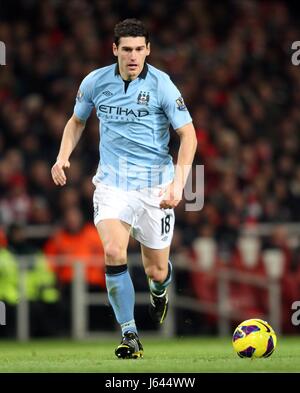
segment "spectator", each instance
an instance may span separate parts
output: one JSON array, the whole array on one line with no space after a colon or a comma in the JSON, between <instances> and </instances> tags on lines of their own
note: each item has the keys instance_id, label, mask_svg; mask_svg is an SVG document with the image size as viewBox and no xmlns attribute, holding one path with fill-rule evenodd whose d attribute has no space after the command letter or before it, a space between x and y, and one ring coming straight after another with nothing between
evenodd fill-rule
<instances>
[{"instance_id":1,"label":"spectator","mask_svg":"<svg viewBox=\"0 0 300 393\"><path fill-rule=\"evenodd\" d=\"M97 233L96 229L92 224L84 222L82 214L79 208L73 206L65 210L62 227L53 237L49 239L45 245L45 252L50 258L52 266L61 284L71 284L73 277L73 266L75 262L82 262L85 266L85 273L86 281L89 285L101 288L105 287L104 267L103 254L103 249Z\"/></svg>"},{"instance_id":2,"label":"spectator","mask_svg":"<svg viewBox=\"0 0 300 393\"><path fill-rule=\"evenodd\" d=\"M60 307L57 318L60 322L59 332L63 335L70 334L71 324L71 287L74 275L74 263L78 262L83 264L85 279L88 291L93 292L99 292L105 288L104 259L103 249L96 229L92 223L84 222L83 216L79 208L74 206L65 209L62 226L46 243L44 248L45 252L49 259L50 264L57 277L61 295ZM95 320L93 319L91 323L95 326Z\"/></svg>"}]
</instances>

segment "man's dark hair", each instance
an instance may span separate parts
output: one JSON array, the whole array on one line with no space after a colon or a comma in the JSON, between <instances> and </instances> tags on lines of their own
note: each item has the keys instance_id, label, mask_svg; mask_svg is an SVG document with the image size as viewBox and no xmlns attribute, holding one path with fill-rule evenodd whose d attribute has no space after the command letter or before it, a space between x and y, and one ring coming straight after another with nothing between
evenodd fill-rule
<instances>
[{"instance_id":1,"label":"man's dark hair","mask_svg":"<svg viewBox=\"0 0 300 393\"><path fill-rule=\"evenodd\" d=\"M146 29L142 22L136 19L132 18L133 19L126 19L116 25L114 31L114 42L118 47L120 40L121 37L145 37L146 45L148 44L149 40L149 33Z\"/></svg>"}]
</instances>

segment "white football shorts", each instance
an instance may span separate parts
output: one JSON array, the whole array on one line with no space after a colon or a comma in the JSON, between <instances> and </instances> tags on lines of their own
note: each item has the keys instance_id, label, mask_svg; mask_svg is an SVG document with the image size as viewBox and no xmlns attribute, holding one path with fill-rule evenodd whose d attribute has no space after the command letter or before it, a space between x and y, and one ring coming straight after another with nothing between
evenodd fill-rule
<instances>
[{"instance_id":1,"label":"white football shorts","mask_svg":"<svg viewBox=\"0 0 300 393\"><path fill-rule=\"evenodd\" d=\"M161 185L153 188L149 188L138 190L124 190L98 182L94 183L96 187L93 198L94 212L94 224L97 225L101 220L110 219L118 219L127 223L131 226L131 236L142 244L150 248L157 249L162 249L168 247L171 243L173 235L175 216L173 209L161 209L159 205L164 196L159 196L160 191L168 185Z\"/></svg>"}]
</instances>

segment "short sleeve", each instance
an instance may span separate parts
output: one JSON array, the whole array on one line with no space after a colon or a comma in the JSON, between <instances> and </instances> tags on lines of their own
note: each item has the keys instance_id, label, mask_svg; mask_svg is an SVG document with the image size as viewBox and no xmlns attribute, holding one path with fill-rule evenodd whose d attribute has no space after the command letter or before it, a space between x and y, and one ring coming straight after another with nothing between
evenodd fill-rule
<instances>
[{"instance_id":1,"label":"short sleeve","mask_svg":"<svg viewBox=\"0 0 300 393\"><path fill-rule=\"evenodd\" d=\"M172 126L175 130L193 121L189 112L179 91L169 77L166 74L162 79L160 85L161 105Z\"/></svg>"},{"instance_id":2,"label":"short sleeve","mask_svg":"<svg viewBox=\"0 0 300 393\"><path fill-rule=\"evenodd\" d=\"M92 99L92 82L88 75L86 78L84 78L81 84L77 93L75 106L74 107L74 114L81 120L86 121L90 115L94 105Z\"/></svg>"}]
</instances>

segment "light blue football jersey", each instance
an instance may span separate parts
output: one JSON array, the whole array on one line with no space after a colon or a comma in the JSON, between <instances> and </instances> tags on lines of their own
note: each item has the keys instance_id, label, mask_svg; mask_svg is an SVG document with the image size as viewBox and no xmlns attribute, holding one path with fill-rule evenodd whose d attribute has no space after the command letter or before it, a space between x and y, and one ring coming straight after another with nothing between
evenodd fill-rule
<instances>
[{"instance_id":1,"label":"light blue football jersey","mask_svg":"<svg viewBox=\"0 0 300 393\"><path fill-rule=\"evenodd\" d=\"M174 176L174 169L172 158L168 153L169 133L170 123L175 130L191 122L191 117L185 105L180 93L167 74L146 63L138 78L128 83L121 78L117 64L97 69L86 76L81 83L76 99L74 113L79 119L86 121L94 107L100 123L100 159L94 182L100 181L105 184L128 190L152 187L170 182Z\"/></svg>"}]
</instances>

